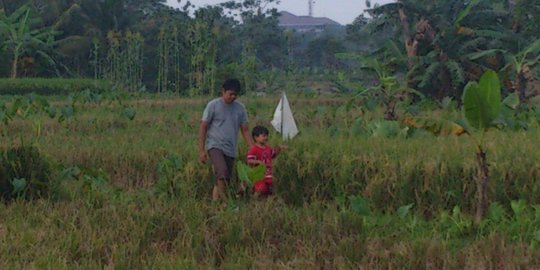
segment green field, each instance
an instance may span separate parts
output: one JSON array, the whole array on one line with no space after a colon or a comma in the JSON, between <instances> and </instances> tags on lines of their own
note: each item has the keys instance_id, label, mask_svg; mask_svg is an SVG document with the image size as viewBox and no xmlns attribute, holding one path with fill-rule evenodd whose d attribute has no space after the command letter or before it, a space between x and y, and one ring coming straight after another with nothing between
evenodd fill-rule
<instances>
[{"instance_id":1,"label":"green field","mask_svg":"<svg viewBox=\"0 0 540 270\"><path fill-rule=\"evenodd\" d=\"M213 1L201 0L0 0L0 270L7 269L503 269L540 269L540 29L540 0L407 0L316 1L248 0ZM240 137L238 156L225 201L212 201L214 183L212 165L199 163L198 132L205 133L200 121L207 102L233 89L249 114L249 126L263 125L269 128L271 146L285 143L269 124L282 92L286 92L300 132L273 162L274 195L264 199L250 193L236 196L238 187L265 168L245 165L248 146Z\"/></svg>"},{"instance_id":2,"label":"green field","mask_svg":"<svg viewBox=\"0 0 540 270\"><path fill-rule=\"evenodd\" d=\"M493 130L487 133L486 141L491 178L489 211L481 225L473 224L476 168L474 145L465 137L436 137L426 132L410 130L396 123L392 128L382 128L382 110L369 111L355 102L349 107L347 97L329 97L307 98L297 94L289 97L301 134L288 143L290 149L275 160L275 196L262 202L251 198L233 199L225 209L209 201L212 181L211 167L197 162L197 130L206 99L182 99L165 95L148 95L119 100L75 101L74 114L60 121L36 110L18 114L8 125L2 124L0 147L4 150L20 146L35 146L50 164L52 176L45 196L33 200L17 199L0 203L0 268L109 269L291 268L438 269L534 269L540 267L540 179L539 153L536 146L540 131L536 122L531 122L529 130L515 131ZM251 125L262 124L268 126L278 97L246 97L239 98L247 107ZM445 111L438 109L427 113L452 118L459 118L459 109ZM59 108L69 103L65 97L48 97L48 103ZM280 143L279 135L271 132L271 144ZM242 143L238 152L242 157L248 148ZM8 108L13 100L4 96Z\"/></svg>"}]
</instances>

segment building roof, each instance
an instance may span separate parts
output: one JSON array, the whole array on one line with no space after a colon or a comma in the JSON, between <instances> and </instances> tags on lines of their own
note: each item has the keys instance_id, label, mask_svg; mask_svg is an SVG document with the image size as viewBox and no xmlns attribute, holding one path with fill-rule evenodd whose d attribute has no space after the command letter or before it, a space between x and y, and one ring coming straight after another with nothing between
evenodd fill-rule
<instances>
[{"instance_id":1,"label":"building roof","mask_svg":"<svg viewBox=\"0 0 540 270\"><path fill-rule=\"evenodd\" d=\"M279 25L284 27L305 26L324 26L329 25L340 26L341 24L328 18L324 17L299 16L293 14L285 11L281 11L279 19Z\"/></svg>"}]
</instances>

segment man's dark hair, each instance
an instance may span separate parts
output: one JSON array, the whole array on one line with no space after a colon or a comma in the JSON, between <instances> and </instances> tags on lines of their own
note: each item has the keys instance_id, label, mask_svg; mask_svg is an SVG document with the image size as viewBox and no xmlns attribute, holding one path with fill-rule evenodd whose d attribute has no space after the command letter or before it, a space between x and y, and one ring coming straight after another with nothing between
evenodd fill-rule
<instances>
[{"instance_id":1,"label":"man's dark hair","mask_svg":"<svg viewBox=\"0 0 540 270\"><path fill-rule=\"evenodd\" d=\"M268 135L269 134L269 130L265 127L261 126L255 126L252 130L252 137L254 138L262 134Z\"/></svg>"},{"instance_id":2,"label":"man's dark hair","mask_svg":"<svg viewBox=\"0 0 540 270\"><path fill-rule=\"evenodd\" d=\"M223 83L222 87L224 91L226 91L228 90L236 92L238 94L240 94L241 89L241 85L239 80L234 78L232 79L228 79Z\"/></svg>"}]
</instances>

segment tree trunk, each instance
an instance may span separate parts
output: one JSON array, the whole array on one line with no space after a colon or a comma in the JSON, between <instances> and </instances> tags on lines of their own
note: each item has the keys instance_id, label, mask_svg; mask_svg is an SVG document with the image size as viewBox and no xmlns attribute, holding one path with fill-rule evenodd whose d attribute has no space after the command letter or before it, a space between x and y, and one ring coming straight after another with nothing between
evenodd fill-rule
<instances>
[{"instance_id":1,"label":"tree trunk","mask_svg":"<svg viewBox=\"0 0 540 270\"><path fill-rule=\"evenodd\" d=\"M516 84L515 91L519 98L520 104L524 103L526 98L526 92L525 94L526 89L526 85L527 81L525 77L524 67L523 66L519 72L518 72L516 80Z\"/></svg>"},{"instance_id":2,"label":"tree trunk","mask_svg":"<svg viewBox=\"0 0 540 270\"><path fill-rule=\"evenodd\" d=\"M518 20L514 20L514 22L512 24L512 32L515 33L519 33L521 28L521 25L519 21Z\"/></svg>"},{"instance_id":3,"label":"tree trunk","mask_svg":"<svg viewBox=\"0 0 540 270\"><path fill-rule=\"evenodd\" d=\"M487 210L488 202L488 194L489 174L489 170L486 157L486 152L482 150L479 146L476 155L477 162L479 166L478 173L476 181L477 189L477 205L475 219L475 224L480 224Z\"/></svg>"},{"instance_id":4,"label":"tree trunk","mask_svg":"<svg viewBox=\"0 0 540 270\"><path fill-rule=\"evenodd\" d=\"M16 52L15 51L12 63L11 78L12 79L16 79L17 75L18 58L18 53Z\"/></svg>"},{"instance_id":5,"label":"tree trunk","mask_svg":"<svg viewBox=\"0 0 540 270\"><path fill-rule=\"evenodd\" d=\"M447 67L446 65L447 59L446 57L446 60L439 58L439 60L443 63L443 67L440 71L440 83L439 90L436 97L439 101L441 101L446 97L451 96L453 87L452 86L452 80L450 72ZM441 55L446 55L443 53L441 53Z\"/></svg>"},{"instance_id":6,"label":"tree trunk","mask_svg":"<svg viewBox=\"0 0 540 270\"><path fill-rule=\"evenodd\" d=\"M417 55L418 41L414 39L410 32L410 27L407 16L402 8L399 9L399 13L401 24L403 29L403 33L404 43L406 50L408 58L408 63L410 68L413 64L412 61L412 57L414 57Z\"/></svg>"},{"instance_id":7,"label":"tree trunk","mask_svg":"<svg viewBox=\"0 0 540 270\"><path fill-rule=\"evenodd\" d=\"M510 0L507 2L509 15L510 14L514 15L513 16L512 21L513 19L512 26L512 32L515 33L519 33L521 28L521 18L516 15L515 10L515 5L516 5L515 1L511 0Z\"/></svg>"},{"instance_id":8,"label":"tree trunk","mask_svg":"<svg viewBox=\"0 0 540 270\"><path fill-rule=\"evenodd\" d=\"M395 109L396 103L392 101L391 101L387 104L386 109L384 115L384 119L388 121L393 121L397 120L397 117L395 113Z\"/></svg>"}]
</instances>

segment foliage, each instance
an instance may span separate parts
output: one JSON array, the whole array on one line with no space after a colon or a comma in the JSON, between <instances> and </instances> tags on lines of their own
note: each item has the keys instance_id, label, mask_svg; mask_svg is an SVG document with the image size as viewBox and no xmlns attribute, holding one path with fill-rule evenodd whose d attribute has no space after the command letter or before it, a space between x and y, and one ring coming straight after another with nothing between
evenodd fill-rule
<instances>
[{"instance_id":1,"label":"foliage","mask_svg":"<svg viewBox=\"0 0 540 270\"><path fill-rule=\"evenodd\" d=\"M483 139L485 130L496 125L496 120L500 120L501 108L504 103L510 109L517 107L519 101L515 95L511 95L504 100L506 101L501 101L500 85L498 75L493 71L487 71L481 78L479 82L469 82L465 88L463 96L463 112L468 125L461 124L444 119L435 119L427 117L405 118L404 123L408 126L418 128L423 128L437 135L455 135L470 134L471 130L466 130L469 126L480 131ZM482 142L480 141L479 147L482 147Z\"/></svg>"},{"instance_id":2,"label":"foliage","mask_svg":"<svg viewBox=\"0 0 540 270\"><path fill-rule=\"evenodd\" d=\"M291 74L308 77L311 82L323 79L336 81L328 76L334 72L341 72L354 84L370 84L371 77L357 70L358 63L336 58L336 53L361 53L382 62L403 85L440 100L448 96L459 99L464 85L471 80L477 80L486 68L497 70L503 79L505 90L512 91L512 87L521 87L513 71L508 67L509 59L498 53L472 60L468 55L495 50L505 50L515 54L535 41L537 20L532 15L538 7L534 1L446 1L401 1L380 6L375 6L349 26L325 29L322 33L285 31L278 26L279 13L273 7L275 0L240 1L196 8L187 1L181 9L172 9L158 0L146 1L136 0L102 1L80 0L53 0L47 4L35 2L28 4L30 29L49 29L55 37L37 50L32 44L27 54L20 57L18 76L51 76L109 78L131 90L172 91L183 95L214 94L220 81L227 77L241 77L246 89L267 92L265 73L274 69L282 70L289 75L275 79L288 83ZM4 2L4 17L16 16L27 1ZM5 60L0 65L0 73L5 77L11 68ZM11 59L11 50L3 50L0 57ZM352 89L338 82L339 91ZM407 44L402 36L409 32ZM407 17L401 21L400 10ZM111 41L110 32L114 37L118 42ZM327 91L336 91L328 87Z\"/></svg>"},{"instance_id":3,"label":"foliage","mask_svg":"<svg viewBox=\"0 0 540 270\"><path fill-rule=\"evenodd\" d=\"M413 120L405 121L409 126L424 128L438 135L446 135L451 134L455 135L468 134L474 141L476 148L476 158L478 166L478 174L476 180L476 191L477 195L476 212L475 220L476 224L480 224L487 210L488 204L488 198L489 170L484 143L485 132L494 125L495 120L499 117L502 103L501 98L499 78L497 74L493 71L487 71L482 76L479 83L473 82L469 82L465 88L463 100L463 111L466 119L470 126L480 131L480 139L476 139L472 131L466 132L465 128L456 123L448 122L440 119L432 120ZM507 103L512 104L509 100Z\"/></svg>"},{"instance_id":4,"label":"foliage","mask_svg":"<svg viewBox=\"0 0 540 270\"><path fill-rule=\"evenodd\" d=\"M372 211L392 212L404 205L414 203L414 211L430 217L437 216L439 212L459 205L463 213L473 213L475 204L473 183L478 171L472 151L476 145L462 136L443 139L425 135L411 128L402 135L373 137L368 128L380 121L381 107L376 107L373 112L365 110L360 101L354 100L347 111L348 97L319 97L312 99L292 95L290 100L298 122L307 136L300 137L290 144L290 149L276 160L274 170L276 199L282 200L288 206L301 207L313 202L334 202L336 195L361 196L369 201ZM1 145L7 149L16 140L35 141L52 162L70 167L88 168L95 172L87 172L90 176L96 178L100 169L112 191L88 200L106 203L116 198L116 188L131 192L153 190L162 175L167 179L165 187L173 186L176 193L158 193L169 199L189 197L203 203L209 196L209 187L213 185L211 167L199 164L196 155L196 129L200 122L200 113L207 100L145 94L139 97L120 97L121 103L106 95L86 94L72 97L44 97L56 110L56 116L52 120L46 111L36 113L31 109L25 118L21 117L32 104L23 108L3 131ZM529 129L517 132L495 129L485 134L485 141L490 153L491 200L509 206L511 200L524 199L530 204L540 204L533 190L540 189L536 163L540 157L534 146L538 133L538 117L531 111L524 120L531 124ZM275 108L275 99L270 97L239 97L249 107L255 107L257 114L249 114L252 124L264 124ZM180 170L172 169L170 174L160 174L158 164L167 159L171 150L182 159ZM61 108L73 108L73 116L59 123ZM130 121L121 114L126 107L136 109L136 117ZM423 117L444 115L440 108L418 114ZM82 178L65 182L65 193L69 194L71 185L78 186ZM407 129L393 120L390 130ZM35 137L36 121L41 122L41 136ZM350 126L358 120L358 133L352 135ZM10 98L5 104L8 111L12 108L14 100ZM454 111L447 119L458 119L459 111ZM247 151L245 144L241 143L239 153ZM234 178L230 188L236 188L238 184ZM334 110L344 105L343 110ZM76 192L75 198L83 195Z\"/></svg>"},{"instance_id":5,"label":"foliage","mask_svg":"<svg viewBox=\"0 0 540 270\"><path fill-rule=\"evenodd\" d=\"M45 196L48 194L51 180L51 168L48 161L42 156L36 147L32 146L21 146L3 150L0 154L0 194L2 199L9 200L19 197L29 199Z\"/></svg>"},{"instance_id":6,"label":"foliage","mask_svg":"<svg viewBox=\"0 0 540 270\"><path fill-rule=\"evenodd\" d=\"M32 93L40 95L66 95L74 93L78 93L87 90L97 93L103 93L111 90L112 86L109 82L100 80L82 79L71 79L53 78L49 79L43 78L27 78L23 79L18 79L14 80L10 79L0 79L0 95L26 95Z\"/></svg>"},{"instance_id":7,"label":"foliage","mask_svg":"<svg viewBox=\"0 0 540 270\"><path fill-rule=\"evenodd\" d=\"M336 57L346 59L353 59L357 61L362 65L361 68L375 74L374 75L377 80L377 84L368 88L359 88L356 97L363 98L367 96L373 96L383 104L386 108L384 115L384 120L394 120L398 119L396 112L396 106L410 98L410 96L416 95L422 97L424 96L414 89L410 88L404 80L395 75L392 75L390 65L373 58L369 58L361 55L353 54L338 54Z\"/></svg>"},{"instance_id":8,"label":"foliage","mask_svg":"<svg viewBox=\"0 0 540 270\"><path fill-rule=\"evenodd\" d=\"M448 120L442 119L435 119L427 117L413 117L415 118L409 117L411 118L405 118L403 122L406 126L417 128L421 128L426 130L434 134L440 135L444 136L453 135L459 136L466 133L466 131L464 127L454 122Z\"/></svg>"},{"instance_id":9,"label":"foliage","mask_svg":"<svg viewBox=\"0 0 540 270\"><path fill-rule=\"evenodd\" d=\"M185 38L187 42L189 63L188 67L189 95L209 94L215 96L216 86L216 76L218 51L221 50L220 46L224 43L226 38L231 35L227 32L227 27L233 24L230 20L223 18L223 10L219 7L207 7L198 10L195 14L195 19L188 24L189 33ZM179 35L183 31L179 28ZM163 73L164 77L167 74Z\"/></svg>"},{"instance_id":10,"label":"foliage","mask_svg":"<svg viewBox=\"0 0 540 270\"><path fill-rule=\"evenodd\" d=\"M219 210L205 202L182 198L171 199L154 196L145 196L138 193L122 192L128 200L109 199L105 205L87 204L83 202L90 193L81 193L80 197L58 202L48 200L34 204L14 203L2 208L2 214L11 217L3 223L4 230L15 233L3 234L8 241L2 241L0 248L10 252L0 254L3 268L32 265L55 268L92 267L96 265L132 268L234 268L267 267L306 268L323 265L328 268L397 269L420 269L432 264L436 268L466 269L471 266L496 264L502 267L534 268L540 264L538 242L535 237L539 220L532 205L527 206L518 220L506 204L500 204L503 214L500 219L489 220L481 230L474 230L470 217L455 207L428 219L411 212L403 218L394 212L383 213L373 212L368 216L360 216L355 211L336 209L335 204L318 202L294 208L278 200L268 200L263 203L240 203L237 210ZM324 256L314 256L317 252L338 258L331 260ZM108 261L102 261L102 256L109 256Z\"/></svg>"},{"instance_id":11,"label":"foliage","mask_svg":"<svg viewBox=\"0 0 540 270\"><path fill-rule=\"evenodd\" d=\"M373 121L368 124L367 129L369 133L372 137L377 138L388 138L405 137L407 133L406 134L407 129L401 129L398 122L394 121Z\"/></svg>"},{"instance_id":12,"label":"foliage","mask_svg":"<svg viewBox=\"0 0 540 270\"><path fill-rule=\"evenodd\" d=\"M240 162L236 165L237 167L238 177L241 181L249 184L252 185L257 181L258 181L264 178L265 170L265 166L257 165L259 166L251 167L241 162Z\"/></svg>"},{"instance_id":13,"label":"foliage","mask_svg":"<svg viewBox=\"0 0 540 270\"><path fill-rule=\"evenodd\" d=\"M170 153L160 161L157 165L158 180L154 188L155 193L163 195L178 196L182 194L186 195L188 193L184 190L180 190L183 185L181 183L181 176L180 172L184 167L184 162L181 156L175 153Z\"/></svg>"},{"instance_id":14,"label":"foliage","mask_svg":"<svg viewBox=\"0 0 540 270\"><path fill-rule=\"evenodd\" d=\"M518 1L514 3L507 1L490 2L486 1L432 1L428 3L424 1L399 1L372 9L368 12L374 17L366 28L372 28L378 36L385 35L393 40L397 47L380 46L372 56L394 63L400 72L407 73L408 85L431 97L441 100L447 96L457 98L461 97L463 87L468 81L477 80L485 70L492 69L500 72L504 81L506 76L514 76L503 71L507 65L514 65L512 59L494 56L493 51L503 48L515 53L534 43L536 39L515 29L517 25L523 24L524 17L520 16L524 6L531 5L528 1ZM468 54L490 56L481 58L470 58ZM519 88L519 84L514 83L514 87Z\"/></svg>"},{"instance_id":15,"label":"foliage","mask_svg":"<svg viewBox=\"0 0 540 270\"><path fill-rule=\"evenodd\" d=\"M121 114L122 114L122 116L130 120L131 121L135 118L136 114L136 110L134 108L130 107L125 107Z\"/></svg>"},{"instance_id":16,"label":"foliage","mask_svg":"<svg viewBox=\"0 0 540 270\"><path fill-rule=\"evenodd\" d=\"M536 40L523 49L520 48L518 51L513 51L509 49L494 49L468 54L466 57L471 60L495 58L496 59L500 54L504 58L505 64L499 72L505 76L504 81L510 81L510 91L517 93L519 100L521 103L525 102L527 97L531 95L531 93L526 93L527 84L525 76L531 74L531 68L535 68L540 62L540 40Z\"/></svg>"},{"instance_id":17,"label":"foliage","mask_svg":"<svg viewBox=\"0 0 540 270\"><path fill-rule=\"evenodd\" d=\"M31 10L27 5L21 7L8 16L6 16L3 11L0 14L0 32L4 33L7 37L3 43L3 47L6 47L10 52L12 61L11 68L11 79L17 78L18 72L19 61L22 56L39 56L45 59L54 69L55 65L55 62L48 53L54 38L54 32L47 28L32 29L34 23L35 23L31 15Z\"/></svg>"},{"instance_id":18,"label":"foliage","mask_svg":"<svg viewBox=\"0 0 540 270\"><path fill-rule=\"evenodd\" d=\"M352 210L359 215L364 216L366 216L370 215L371 211L370 209L369 202L365 199L360 196L349 196L349 201L351 210Z\"/></svg>"},{"instance_id":19,"label":"foliage","mask_svg":"<svg viewBox=\"0 0 540 270\"><path fill-rule=\"evenodd\" d=\"M499 116L501 108L501 98L499 77L497 75L494 71L487 71L480 79L479 83L473 82L469 82L465 88L463 96L464 110L465 117L471 126L479 130L485 130L493 125L493 121Z\"/></svg>"},{"instance_id":20,"label":"foliage","mask_svg":"<svg viewBox=\"0 0 540 270\"><path fill-rule=\"evenodd\" d=\"M109 49L106 60L104 64L102 78L115 83L118 87L123 88L131 92L135 92L143 90L142 79L143 65L143 43L144 41L140 33L134 33L127 31L124 36L119 32L110 31L107 35Z\"/></svg>"},{"instance_id":21,"label":"foliage","mask_svg":"<svg viewBox=\"0 0 540 270\"><path fill-rule=\"evenodd\" d=\"M514 32L520 33L526 36L537 38L540 38L539 28L540 30L540 18L533 15L540 12L540 6L537 1L531 0L520 0L518 1L508 1L508 6L512 11L513 23L512 27Z\"/></svg>"}]
</instances>

